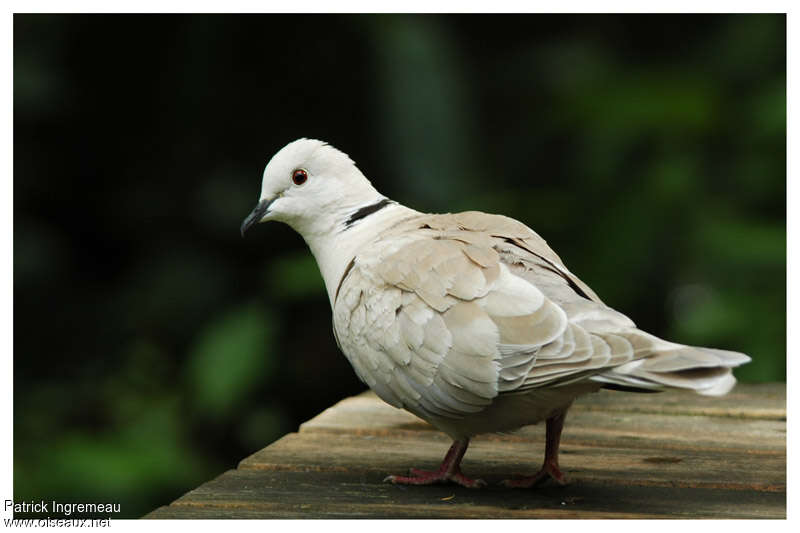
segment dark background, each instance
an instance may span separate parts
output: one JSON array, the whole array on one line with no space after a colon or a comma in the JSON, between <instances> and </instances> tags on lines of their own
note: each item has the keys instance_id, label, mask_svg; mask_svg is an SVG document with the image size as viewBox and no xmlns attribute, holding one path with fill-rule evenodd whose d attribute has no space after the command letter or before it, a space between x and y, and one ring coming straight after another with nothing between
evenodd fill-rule
<instances>
[{"instance_id":1,"label":"dark background","mask_svg":"<svg viewBox=\"0 0 800 533\"><path fill-rule=\"evenodd\" d=\"M533 15L491 16L181 16L15 15L14 30L14 498L121 502L124 516L140 516L222 472L339 399L363 390L332 338L329 306L317 268L300 237L279 223L257 226L243 241L237 228L258 200L262 168L275 151L300 136L320 138L347 152L382 193L422 211L484 210L516 217L542 234L570 267L611 305L634 318L640 327L675 341L746 351L754 361L736 372L741 381L785 380L786 172L786 28L784 15L691 16Z\"/></svg>"}]
</instances>

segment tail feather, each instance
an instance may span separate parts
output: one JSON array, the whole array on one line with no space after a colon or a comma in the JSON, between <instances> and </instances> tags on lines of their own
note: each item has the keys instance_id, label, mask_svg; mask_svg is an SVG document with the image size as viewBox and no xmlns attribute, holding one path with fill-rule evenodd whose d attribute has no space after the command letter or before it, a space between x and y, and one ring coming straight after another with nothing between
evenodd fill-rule
<instances>
[{"instance_id":1,"label":"tail feather","mask_svg":"<svg viewBox=\"0 0 800 533\"><path fill-rule=\"evenodd\" d=\"M733 388L737 381L730 371L728 373L718 380L716 384L711 387L705 389L697 390L698 394L709 396L721 396L726 394Z\"/></svg>"},{"instance_id":2,"label":"tail feather","mask_svg":"<svg viewBox=\"0 0 800 533\"><path fill-rule=\"evenodd\" d=\"M649 391L670 388L691 390L703 395L716 396L726 394L736 383L732 369L751 360L748 356L741 353L717 349L685 346L669 343L646 334L653 339L652 349L646 354L641 353L639 358L594 376L590 379L618 388L627 387Z\"/></svg>"}]
</instances>

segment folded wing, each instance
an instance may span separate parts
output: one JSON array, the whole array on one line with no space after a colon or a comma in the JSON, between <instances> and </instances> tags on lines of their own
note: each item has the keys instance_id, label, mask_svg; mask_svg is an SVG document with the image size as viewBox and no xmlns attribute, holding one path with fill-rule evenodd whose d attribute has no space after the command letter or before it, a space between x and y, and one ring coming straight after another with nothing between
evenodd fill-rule
<instances>
[{"instance_id":1,"label":"folded wing","mask_svg":"<svg viewBox=\"0 0 800 533\"><path fill-rule=\"evenodd\" d=\"M459 418L483 411L498 395L522 394L537 388L562 386L589 379L612 388L659 390L665 387L687 388L708 394L724 394L735 382L729 369L750 359L739 353L674 345L637 329L630 319L606 306L591 289L568 271L559 258L534 231L511 219L479 213L464 213L456 215L431 215L403 222L358 254L341 285L334 307L334 323L340 345L363 381L388 403L407 409L425 418Z\"/></svg>"}]
</instances>

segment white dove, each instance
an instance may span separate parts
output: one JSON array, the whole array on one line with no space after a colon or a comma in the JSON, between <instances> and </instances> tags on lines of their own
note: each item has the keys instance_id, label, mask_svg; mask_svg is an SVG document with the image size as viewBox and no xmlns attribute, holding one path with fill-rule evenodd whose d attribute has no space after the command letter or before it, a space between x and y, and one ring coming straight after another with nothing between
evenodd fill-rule
<instances>
[{"instance_id":1,"label":"white dove","mask_svg":"<svg viewBox=\"0 0 800 533\"><path fill-rule=\"evenodd\" d=\"M241 225L242 234L255 223L274 220L288 224L304 238L316 260L328 291L337 343L360 378L386 403L408 410L449 435L454 441L437 471L411 470L408 476L387 476L392 483L421 485L451 481L466 487L480 487L486 483L463 475L459 465L473 435L505 431L546 420L546 449L543 468L533 476L503 482L510 487L530 487L550 478L563 485L566 481L558 466L558 448L566 411L576 397L603 388L644 392L673 388L688 389L706 395L723 395L736 383L731 369L751 359L738 352L673 344L638 329L629 318L605 305L597 295L569 270L539 235L516 219L474 211L455 214L423 214L380 195L347 155L320 140L300 139L282 148L265 167L259 203Z\"/></svg>"}]
</instances>

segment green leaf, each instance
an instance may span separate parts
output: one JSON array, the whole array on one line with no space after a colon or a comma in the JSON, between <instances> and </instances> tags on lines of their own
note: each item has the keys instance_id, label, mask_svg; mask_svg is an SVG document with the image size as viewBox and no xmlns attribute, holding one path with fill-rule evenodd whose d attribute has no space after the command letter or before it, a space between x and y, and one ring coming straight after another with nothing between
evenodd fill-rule
<instances>
[{"instance_id":1,"label":"green leaf","mask_svg":"<svg viewBox=\"0 0 800 533\"><path fill-rule=\"evenodd\" d=\"M193 405L205 414L217 417L227 413L244 400L251 391L271 374L275 363L271 347L275 327L273 317L259 305L248 305L222 316L203 331L195 344L187 372L190 389L193 395Z\"/></svg>"}]
</instances>

